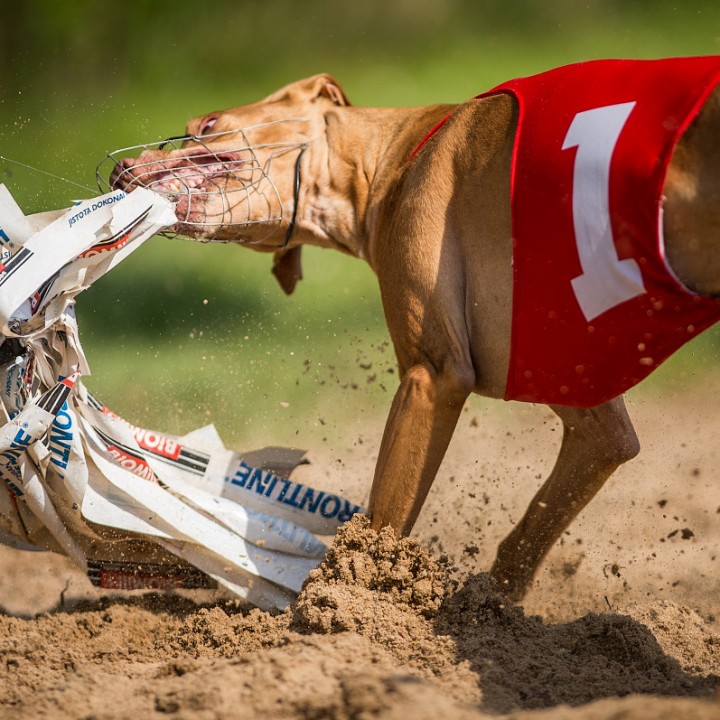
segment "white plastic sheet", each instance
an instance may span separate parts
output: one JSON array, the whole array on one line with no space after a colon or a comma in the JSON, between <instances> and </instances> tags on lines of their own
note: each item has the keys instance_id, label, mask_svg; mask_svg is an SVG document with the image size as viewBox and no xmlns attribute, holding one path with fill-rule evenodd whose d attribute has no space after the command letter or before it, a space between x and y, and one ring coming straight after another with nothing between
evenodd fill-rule
<instances>
[{"instance_id":1,"label":"white plastic sheet","mask_svg":"<svg viewBox=\"0 0 720 720\"><path fill-rule=\"evenodd\" d=\"M90 372L80 344L74 310L75 296L137 249L148 238L176 221L171 205L162 197L142 187L129 194L119 191L78 203L68 210L25 217L5 186L0 185L0 414L0 542L63 552L85 568L95 585L112 588L222 587L262 607L285 607L327 549L316 535L331 535L361 507L340 496L294 482L289 474L304 459L301 451L270 447L243 454L226 449L212 426L201 428L182 438L138 427L115 415L89 392L79 377Z\"/></svg>"}]
</instances>

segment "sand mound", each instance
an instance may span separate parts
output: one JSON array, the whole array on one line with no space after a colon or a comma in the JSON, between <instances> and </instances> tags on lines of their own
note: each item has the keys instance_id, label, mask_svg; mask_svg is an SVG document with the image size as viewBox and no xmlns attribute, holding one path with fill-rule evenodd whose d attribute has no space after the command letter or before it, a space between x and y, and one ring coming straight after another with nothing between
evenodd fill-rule
<instances>
[{"instance_id":1,"label":"sand mound","mask_svg":"<svg viewBox=\"0 0 720 720\"><path fill-rule=\"evenodd\" d=\"M335 606L347 603L341 596L363 596L375 598L394 607L410 610L425 618L433 617L439 609L449 580L447 573L416 541L409 539L397 539L389 528L377 533L370 529L368 519L356 515L353 520L341 528L322 565L311 573L295 606L294 620L312 630L322 632L332 632L357 629L356 621L362 623L361 616L353 619L334 612Z\"/></svg>"},{"instance_id":2,"label":"sand mound","mask_svg":"<svg viewBox=\"0 0 720 720\"><path fill-rule=\"evenodd\" d=\"M479 698L475 676L463 665L459 668L451 638L437 635L431 620L438 613L449 582L447 571L431 558L427 550L411 539L397 539L391 530L385 529L378 534L370 529L366 518L357 516L338 533L325 561L312 572L298 599L289 610L292 628L301 633L355 633L371 640L373 645L390 653L409 672L416 676L441 681L445 691L462 698L473 700Z\"/></svg>"}]
</instances>

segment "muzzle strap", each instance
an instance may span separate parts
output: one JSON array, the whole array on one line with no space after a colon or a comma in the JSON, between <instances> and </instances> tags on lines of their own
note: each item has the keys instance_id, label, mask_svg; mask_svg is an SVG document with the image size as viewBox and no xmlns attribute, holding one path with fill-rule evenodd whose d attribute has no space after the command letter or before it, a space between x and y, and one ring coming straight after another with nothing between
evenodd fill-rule
<instances>
[{"instance_id":1,"label":"muzzle strap","mask_svg":"<svg viewBox=\"0 0 720 720\"><path fill-rule=\"evenodd\" d=\"M301 159L308 145L303 145L300 149L295 164L294 191L294 204L291 218L285 237L282 248L285 249L288 245L295 228L299 201L299 195L301 183Z\"/></svg>"}]
</instances>

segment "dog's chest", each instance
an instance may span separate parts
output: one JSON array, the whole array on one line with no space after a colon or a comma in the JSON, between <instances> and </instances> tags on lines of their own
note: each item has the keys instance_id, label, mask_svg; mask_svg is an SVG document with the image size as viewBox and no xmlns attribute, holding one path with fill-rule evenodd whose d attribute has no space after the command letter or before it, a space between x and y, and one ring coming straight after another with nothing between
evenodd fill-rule
<instances>
[{"instance_id":1,"label":"dog's chest","mask_svg":"<svg viewBox=\"0 0 720 720\"><path fill-rule=\"evenodd\" d=\"M711 299L692 294L679 283L665 261L661 227L662 187L674 146L720 78L720 57L644 61L599 61L579 64L503 84L489 93L508 92L515 96L521 108L513 161L512 191L513 255L513 319L511 352L506 399L591 407L616 396L638 383L682 345L720 318L720 305Z\"/></svg>"}]
</instances>

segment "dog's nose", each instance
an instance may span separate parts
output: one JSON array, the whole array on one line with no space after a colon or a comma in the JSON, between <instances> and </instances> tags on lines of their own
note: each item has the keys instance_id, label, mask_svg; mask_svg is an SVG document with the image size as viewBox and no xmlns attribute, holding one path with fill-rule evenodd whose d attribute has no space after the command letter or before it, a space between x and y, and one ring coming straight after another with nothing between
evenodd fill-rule
<instances>
[{"instance_id":1,"label":"dog's nose","mask_svg":"<svg viewBox=\"0 0 720 720\"><path fill-rule=\"evenodd\" d=\"M129 170L136 164L136 158L123 158L118 162L116 162L110 174L109 181L110 187L113 189L123 189L132 178L132 174L127 172Z\"/></svg>"}]
</instances>

